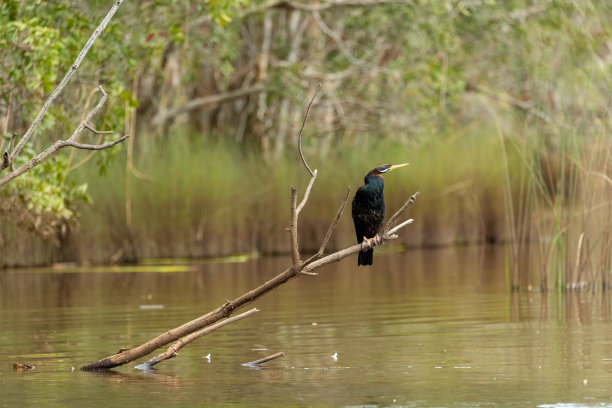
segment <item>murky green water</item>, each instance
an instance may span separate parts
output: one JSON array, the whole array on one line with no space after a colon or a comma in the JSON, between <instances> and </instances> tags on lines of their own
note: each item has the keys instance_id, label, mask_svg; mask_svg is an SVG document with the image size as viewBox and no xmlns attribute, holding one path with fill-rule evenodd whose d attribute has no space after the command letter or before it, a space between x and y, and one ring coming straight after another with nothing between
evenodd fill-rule
<instances>
[{"instance_id":1,"label":"murky green water","mask_svg":"<svg viewBox=\"0 0 612 408\"><path fill-rule=\"evenodd\" d=\"M255 286L280 271L290 262L287 258L261 259L240 263L203 264L183 266L184 271L147 272L147 267L130 272L102 268L82 273L72 270L0 271L0 406L224 406L385 406L436 407L511 406L522 407L612 407L612 348L611 299L608 295L582 293L565 295L532 293L510 294L505 285L503 251L471 248L381 254L378 250L373 269L356 268L350 259L321 271L320 276L297 278L253 304L262 312L203 338L181 350L178 357L159 364L156 373L143 373L129 365L104 373L79 372L78 367L111 354L122 347L138 345L164 331L196 317ZM283 350L286 355L258 370L240 364ZM34 364L36 370L18 372L11 369L14 362Z\"/></svg>"}]
</instances>

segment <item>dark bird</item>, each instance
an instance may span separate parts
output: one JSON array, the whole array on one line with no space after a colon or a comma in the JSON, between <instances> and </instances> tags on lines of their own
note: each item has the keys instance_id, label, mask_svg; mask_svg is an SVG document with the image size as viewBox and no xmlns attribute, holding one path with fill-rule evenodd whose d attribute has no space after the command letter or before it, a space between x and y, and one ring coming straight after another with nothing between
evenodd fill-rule
<instances>
[{"instance_id":1,"label":"dark bird","mask_svg":"<svg viewBox=\"0 0 612 408\"><path fill-rule=\"evenodd\" d=\"M395 165L386 164L378 166L367 173L364 179L364 185L359 187L352 202L352 217L354 222L357 240L358 243L373 238L381 231L385 214L385 205L383 193L384 185L383 174L395 169L408 165L408 162L403 164ZM372 265L373 257L373 250L372 245L366 245L366 251L360 251L358 258L358 265Z\"/></svg>"}]
</instances>

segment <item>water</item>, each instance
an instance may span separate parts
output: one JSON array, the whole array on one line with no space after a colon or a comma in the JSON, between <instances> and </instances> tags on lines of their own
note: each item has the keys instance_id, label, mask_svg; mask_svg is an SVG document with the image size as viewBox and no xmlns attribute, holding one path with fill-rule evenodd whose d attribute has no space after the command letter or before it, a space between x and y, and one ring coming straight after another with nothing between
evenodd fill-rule
<instances>
[{"instance_id":1,"label":"water","mask_svg":"<svg viewBox=\"0 0 612 408\"><path fill-rule=\"evenodd\" d=\"M511 294L505 284L503 250L464 248L375 254L374 268L358 268L351 258L322 270L318 277L305 276L289 282L254 303L262 311L183 347L178 357L158 364L156 372L147 373L134 369L137 362L103 373L80 372L78 368L126 347L139 345L162 332L194 318L239 295L284 269L291 260L284 258L257 259L241 263L200 263L154 270L148 267L0 271L0 406L206 406L239 405L243 406L448 407L612 407L612 331L609 295L600 293L547 294L535 293ZM262 369L245 368L242 364L280 351L286 356L265 364ZM14 362L36 365L32 371L13 371Z\"/></svg>"}]
</instances>

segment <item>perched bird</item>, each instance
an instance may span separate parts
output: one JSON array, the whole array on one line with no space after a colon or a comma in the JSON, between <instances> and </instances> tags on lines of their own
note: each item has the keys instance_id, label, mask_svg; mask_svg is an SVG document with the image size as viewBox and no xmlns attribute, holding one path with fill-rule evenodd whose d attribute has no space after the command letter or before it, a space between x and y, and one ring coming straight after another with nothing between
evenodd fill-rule
<instances>
[{"instance_id":1,"label":"perched bird","mask_svg":"<svg viewBox=\"0 0 612 408\"><path fill-rule=\"evenodd\" d=\"M408 162L403 164L395 165L386 164L378 166L367 173L364 179L364 185L358 188L352 202L352 214L358 243L373 238L381 231L385 214L385 205L383 193L384 185L383 174L395 169L408 165ZM373 257L373 250L372 245L366 245L366 250L359 252L358 261L358 265L372 265Z\"/></svg>"}]
</instances>

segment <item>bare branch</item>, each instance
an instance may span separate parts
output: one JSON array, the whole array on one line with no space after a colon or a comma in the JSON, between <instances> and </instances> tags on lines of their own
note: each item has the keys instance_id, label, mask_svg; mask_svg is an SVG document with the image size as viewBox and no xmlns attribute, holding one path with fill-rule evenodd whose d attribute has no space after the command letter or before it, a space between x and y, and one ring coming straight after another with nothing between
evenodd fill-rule
<instances>
[{"instance_id":1,"label":"bare branch","mask_svg":"<svg viewBox=\"0 0 612 408\"><path fill-rule=\"evenodd\" d=\"M65 147L72 147L85 150L102 150L107 149L116 145L117 144L122 142L127 139L130 135L125 135L117 139L106 143L95 145L97 144L84 144L76 142L71 141L67 141L63 142L60 148Z\"/></svg>"},{"instance_id":2,"label":"bare branch","mask_svg":"<svg viewBox=\"0 0 612 408\"><path fill-rule=\"evenodd\" d=\"M397 4L414 5L414 0L352 0L330 1L311 4L288 0L281 0L268 4L264 5L254 10L249 11L244 14L247 15L261 12L267 9L273 8L290 9L311 12L324 10L336 7L361 7L374 6L388 4ZM202 22L206 22L206 20L202 18Z\"/></svg>"},{"instance_id":3,"label":"bare branch","mask_svg":"<svg viewBox=\"0 0 612 408\"><path fill-rule=\"evenodd\" d=\"M17 177L29 171L40 163L49 156L61 149L65 147L72 147L87 150L101 150L109 148L127 139L130 135L125 135L120 138L110 142L98 145L88 144L83 144L69 140L65 141L57 141L48 148L17 169L8 173L0 178L0 187Z\"/></svg>"},{"instance_id":4,"label":"bare branch","mask_svg":"<svg viewBox=\"0 0 612 408\"><path fill-rule=\"evenodd\" d=\"M291 222L290 226L291 242L291 250L293 266L296 267L300 264L300 260L298 244L297 225L298 221L298 217L296 205L297 199L297 188L294 186L292 186L291 191Z\"/></svg>"},{"instance_id":5,"label":"bare branch","mask_svg":"<svg viewBox=\"0 0 612 408\"><path fill-rule=\"evenodd\" d=\"M103 88L100 86L98 87L103 96L93 109L87 114L85 118L76 128L68 140L59 140L27 162L17 169L11 169L11 171L0 178L0 186L29 171L40 163L45 159L59 150L66 147L71 147L88 150L101 150L109 148L127 139L127 135L121 137L113 141L101 144L84 144L76 142L77 137L83 130L89 126L88 124L96 113L100 110L107 99L107 95ZM10 155L7 159L11 165L12 164Z\"/></svg>"},{"instance_id":6,"label":"bare branch","mask_svg":"<svg viewBox=\"0 0 612 408\"><path fill-rule=\"evenodd\" d=\"M311 106L319 91L322 84L318 84L314 95L308 104L301 128L299 133L298 140L298 149L302 162L306 168L313 178L312 182L316 176L315 174L308 165L304 157L302 149L302 137L303 131Z\"/></svg>"},{"instance_id":7,"label":"bare branch","mask_svg":"<svg viewBox=\"0 0 612 408\"><path fill-rule=\"evenodd\" d=\"M311 189L318 174L316 169L315 169L310 180L308 185L307 186L304 196L301 202L297 208L297 215L300 215L299 214L305 205L309 197Z\"/></svg>"},{"instance_id":8,"label":"bare branch","mask_svg":"<svg viewBox=\"0 0 612 408\"><path fill-rule=\"evenodd\" d=\"M153 125L160 125L180 115L199 108L209 105L215 105L243 97L251 94L258 93L264 90L263 85L256 85L252 87L239 89L235 91L231 91L226 93L193 99L183 104L166 111L160 111L153 121Z\"/></svg>"},{"instance_id":9,"label":"bare branch","mask_svg":"<svg viewBox=\"0 0 612 408\"><path fill-rule=\"evenodd\" d=\"M96 105L86 116L83 120L77 127L72 134L68 140L72 141L76 140L78 136L83 130L89 126L88 122L90 122L93 117L102 107L108 98L108 94L104 90L101 84L98 88L102 94L102 98L100 100Z\"/></svg>"},{"instance_id":10,"label":"bare branch","mask_svg":"<svg viewBox=\"0 0 612 408\"><path fill-rule=\"evenodd\" d=\"M384 230L384 235L389 235L389 229L392 228L397 220L403 213L416 199L420 194L420 192L416 192L411 196L395 214L391 217L390 218L385 225Z\"/></svg>"},{"instance_id":11,"label":"bare branch","mask_svg":"<svg viewBox=\"0 0 612 408\"><path fill-rule=\"evenodd\" d=\"M295 267L290 267L256 288L204 315L160 335L148 342L134 348L108 357L82 367L81 370L89 371L113 368L135 360L148 354L156 349L179 339L188 334L212 324L231 315L235 311L292 279L305 274L311 274L315 270L331 263L336 262L346 257L361 252L361 244L357 244L314 261L308 265ZM416 198L419 194L415 194L411 197ZM395 228L398 229L407 223Z\"/></svg>"},{"instance_id":12,"label":"bare branch","mask_svg":"<svg viewBox=\"0 0 612 408\"><path fill-rule=\"evenodd\" d=\"M241 364L244 366L251 367L259 367L261 363L262 364L273 360L284 356L284 352L280 352L273 354L264 358L256 360L251 362Z\"/></svg>"},{"instance_id":13,"label":"bare branch","mask_svg":"<svg viewBox=\"0 0 612 408\"><path fill-rule=\"evenodd\" d=\"M10 155L11 162L21 151L33 134L47 112L52 103L63 90L82 62L94 42L99 38L113 16L124 0L116 0L111 8L103 20L93 33L66 74L57 87L51 94L34 120L26 132Z\"/></svg>"},{"instance_id":14,"label":"bare branch","mask_svg":"<svg viewBox=\"0 0 612 408\"><path fill-rule=\"evenodd\" d=\"M332 235L338 223L346 205L350 194L350 186L347 190L346 195L333 221L330 225L326 234L323 240L318 252L303 262L303 266L305 266L317 259L321 258Z\"/></svg>"},{"instance_id":15,"label":"bare branch","mask_svg":"<svg viewBox=\"0 0 612 408\"><path fill-rule=\"evenodd\" d=\"M410 224L415 220L411 219L408 219L397 226L388 231L388 233L391 239L397 238L393 234L398 231L405 226Z\"/></svg>"},{"instance_id":16,"label":"bare branch","mask_svg":"<svg viewBox=\"0 0 612 408\"><path fill-rule=\"evenodd\" d=\"M140 365L135 368L144 369L148 369L163 361L177 356L178 352L181 348L199 338L227 325L243 319L250 316L260 311L254 307L253 309L233 317L228 318L222 321L186 336L177 341L164 352L149 360L141 365Z\"/></svg>"},{"instance_id":17,"label":"bare branch","mask_svg":"<svg viewBox=\"0 0 612 408\"><path fill-rule=\"evenodd\" d=\"M97 130L90 125L89 123L85 123L84 126L84 127L92 132L92 133L97 134L112 134L115 132L113 131L101 131Z\"/></svg>"},{"instance_id":18,"label":"bare branch","mask_svg":"<svg viewBox=\"0 0 612 408\"><path fill-rule=\"evenodd\" d=\"M304 164L312 176L303 199L298 208L297 201L297 187L293 186L291 190L291 222L289 230L291 235L292 266L259 286L210 312L193 320L159 335L153 339L130 350L125 350L82 367L81 370L89 371L107 369L119 366L143 357L157 349L184 337L188 339L199 334L191 334L232 315L234 312L290 280L303 275L313 275L315 270L333 262L336 262L350 255L355 254L362 250L362 245L358 244L326 256L322 257L328 242L336 227L347 203L350 195L349 188L343 201L324 238L318 253L311 257L305 263L300 260L298 236L298 218L299 212L307 202L312 187L317 174L316 170L312 173L300 153ZM385 232L414 200L418 197L419 193L415 193L389 221L385 228ZM160 355L165 358L175 357L178 345L184 346L185 338ZM405 222L391 230L395 232L410 223ZM385 244L383 238L372 243L373 246ZM157 360L152 359L149 365ZM388 239L396 238L393 236Z\"/></svg>"}]
</instances>

